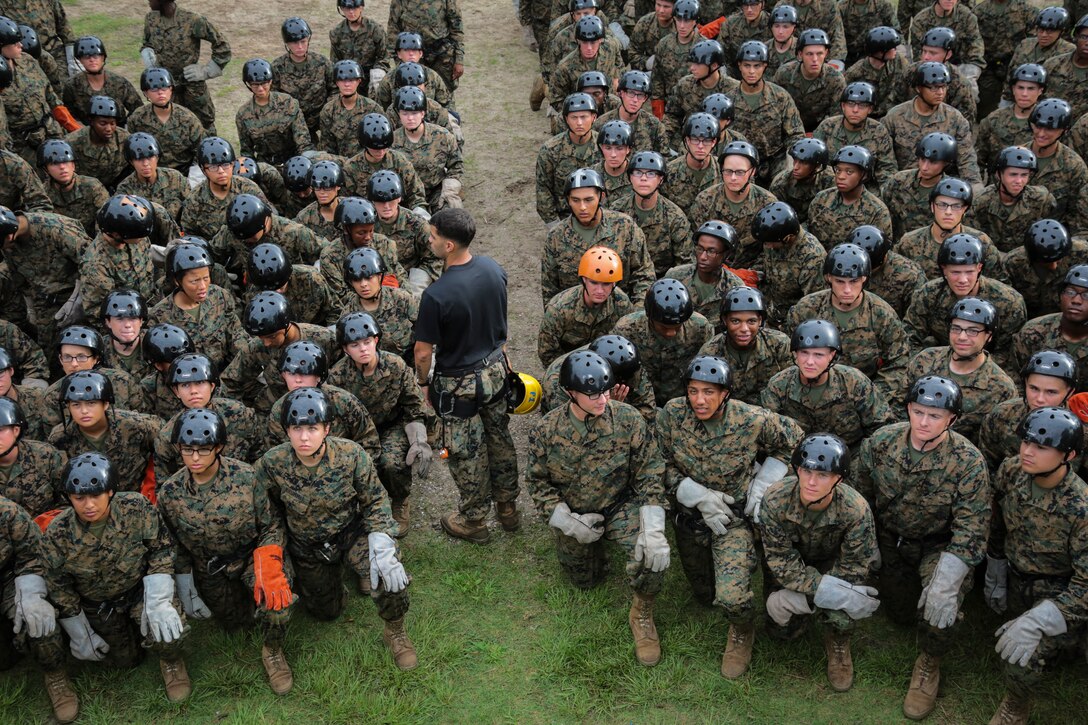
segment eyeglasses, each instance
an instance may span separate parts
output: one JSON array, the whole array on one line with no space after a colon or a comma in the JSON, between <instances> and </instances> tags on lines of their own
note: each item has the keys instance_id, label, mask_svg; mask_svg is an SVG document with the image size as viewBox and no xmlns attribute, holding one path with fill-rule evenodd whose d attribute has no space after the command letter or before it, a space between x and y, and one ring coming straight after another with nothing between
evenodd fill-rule
<instances>
[{"instance_id":1,"label":"eyeglasses","mask_svg":"<svg viewBox=\"0 0 1088 725\"><path fill-rule=\"evenodd\" d=\"M189 457L198 456L202 458L211 457L215 452L215 447L201 447L181 446L180 451L181 455Z\"/></svg>"},{"instance_id":2,"label":"eyeglasses","mask_svg":"<svg viewBox=\"0 0 1088 725\"><path fill-rule=\"evenodd\" d=\"M950 203L946 202L934 201L934 206L938 209L944 211L958 211L963 210L966 206L966 204L961 202L956 202Z\"/></svg>"},{"instance_id":3,"label":"eyeglasses","mask_svg":"<svg viewBox=\"0 0 1088 725\"><path fill-rule=\"evenodd\" d=\"M644 179L648 179L657 178L661 176L658 172L650 170L642 170L640 169L631 171L631 176L637 178Z\"/></svg>"},{"instance_id":4,"label":"eyeglasses","mask_svg":"<svg viewBox=\"0 0 1088 725\"><path fill-rule=\"evenodd\" d=\"M701 147L709 146L713 146L717 143L717 139L711 139L692 137L688 137L687 140L690 144Z\"/></svg>"},{"instance_id":5,"label":"eyeglasses","mask_svg":"<svg viewBox=\"0 0 1088 725\"><path fill-rule=\"evenodd\" d=\"M211 164L207 164L204 168L208 170L220 172L228 170L233 168L233 162L227 162L229 163Z\"/></svg>"},{"instance_id":6,"label":"eyeglasses","mask_svg":"<svg viewBox=\"0 0 1088 725\"><path fill-rule=\"evenodd\" d=\"M76 355L60 354L58 359L63 363L69 363L76 362L81 364L89 361L95 356L88 354L80 354Z\"/></svg>"},{"instance_id":7,"label":"eyeglasses","mask_svg":"<svg viewBox=\"0 0 1088 725\"><path fill-rule=\"evenodd\" d=\"M1088 301L1088 289L1083 289L1083 291L1078 291L1076 287L1069 286L1062 289L1061 296L1073 299L1078 297L1083 301Z\"/></svg>"},{"instance_id":8,"label":"eyeglasses","mask_svg":"<svg viewBox=\"0 0 1088 725\"><path fill-rule=\"evenodd\" d=\"M953 324L949 328L951 336L965 335L972 339L976 338L986 330L983 328L969 328Z\"/></svg>"},{"instance_id":9,"label":"eyeglasses","mask_svg":"<svg viewBox=\"0 0 1088 725\"><path fill-rule=\"evenodd\" d=\"M742 177L747 174L751 172L752 169L747 169L742 170L726 169L722 169L722 175L725 176L737 178Z\"/></svg>"},{"instance_id":10,"label":"eyeglasses","mask_svg":"<svg viewBox=\"0 0 1088 725\"><path fill-rule=\"evenodd\" d=\"M1088 41L1088 34L1081 33L1074 36L1074 40L1079 41Z\"/></svg>"},{"instance_id":11,"label":"eyeglasses","mask_svg":"<svg viewBox=\"0 0 1088 725\"><path fill-rule=\"evenodd\" d=\"M694 249L696 256L721 256L725 251L720 251L716 248L710 248L699 245L695 245Z\"/></svg>"},{"instance_id":12,"label":"eyeglasses","mask_svg":"<svg viewBox=\"0 0 1088 725\"><path fill-rule=\"evenodd\" d=\"M622 90L621 93L629 96L633 100L640 100L644 101L648 98L648 94L640 91L628 90Z\"/></svg>"}]
</instances>

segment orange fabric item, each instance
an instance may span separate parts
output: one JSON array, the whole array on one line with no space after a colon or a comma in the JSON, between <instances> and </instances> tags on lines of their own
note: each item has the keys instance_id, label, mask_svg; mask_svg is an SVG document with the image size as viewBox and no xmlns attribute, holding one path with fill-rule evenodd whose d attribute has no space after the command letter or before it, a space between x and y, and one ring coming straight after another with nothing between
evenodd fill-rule
<instances>
[{"instance_id":1,"label":"orange fabric item","mask_svg":"<svg viewBox=\"0 0 1088 725\"><path fill-rule=\"evenodd\" d=\"M665 100L652 100L651 102L652 112L659 120L663 119L665 111Z\"/></svg>"},{"instance_id":2,"label":"orange fabric item","mask_svg":"<svg viewBox=\"0 0 1088 725\"><path fill-rule=\"evenodd\" d=\"M723 265L725 269L735 274L743 281L745 285L754 288L758 288L759 277L757 271L749 269L739 269L733 268Z\"/></svg>"},{"instance_id":3,"label":"orange fabric item","mask_svg":"<svg viewBox=\"0 0 1088 725\"><path fill-rule=\"evenodd\" d=\"M268 545L256 548L253 553L255 581L254 590L254 596L256 603L272 611L278 611L287 607L293 602L294 596L287 581L283 566L283 552L282 547L275 545Z\"/></svg>"},{"instance_id":4,"label":"orange fabric item","mask_svg":"<svg viewBox=\"0 0 1088 725\"><path fill-rule=\"evenodd\" d=\"M149 456L141 486L140 492L153 506L157 504L156 485L156 478L154 468L154 456Z\"/></svg>"},{"instance_id":5,"label":"orange fabric item","mask_svg":"<svg viewBox=\"0 0 1088 725\"><path fill-rule=\"evenodd\" d=\"M64 510L59 508L47 511L40 514L34 518L35 523L39 526L43 533L45 532L52 520Z\"/></svg>"},{"instance_id":6,"label":"orange fabric item","mask_svg":"<svg viewBox=\"0 0 1088 725\"><path fill-rule=\"evenodd\" d=\"M1088 392L1081 392L1070 397L1068 401L1068 408L1083 422L1088 424Z\"/></svg>"},{"instance_id":7,"label":"orange fabric item","mask_svg":"<svg viewBox=\"0 0 1088 725\"><path fill-rule=\"evenodd\" d=\"M54 118L66 131L71 132L82 128L82 124L77 121L66 107L62 105L58 105L52 109L52 114Z\"/></svg>"},{"instance_id":8,"label":"orange fabric item","mask_svg":"<svg viewBox=\"0 0 1088 725\"><path fill-rule=\"evenodd\" d=\"M399 288L400 286L399 282L395 276L391 274L384 274L382 281L382 286L385 286L395 288Z\"/></svg>"},{"instance_id":9,"label":"orange fabric item","mask_svg":"<svg viewBox=\"0 0 1088 725\"><path fill-rule=\"evenodd\" d=\"M698 31L703 37L710 39L716 39L719 34L721 25L725 22L726 18L724 15L700 27Z\"/></svg>"}]
</instances>

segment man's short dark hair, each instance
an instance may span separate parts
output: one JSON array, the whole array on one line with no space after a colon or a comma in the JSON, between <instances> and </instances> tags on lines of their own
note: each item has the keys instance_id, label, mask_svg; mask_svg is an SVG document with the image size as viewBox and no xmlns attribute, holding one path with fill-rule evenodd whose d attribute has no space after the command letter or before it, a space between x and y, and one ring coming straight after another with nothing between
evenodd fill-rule
<instances>
[{"instance_id":1,"label":"man's short dark hair","mask_svg":"<svg viewBox=\"0 0 1088 725\"><path fill-rule=\"evenodd\" d=\"M467 248L474 239L476 232L476 225L471 215L467 210L458 208L444 208L433 215L430 220L430 224L434 226L439 236L450 240L459 246Z\"/></svg>"}]
</instances>

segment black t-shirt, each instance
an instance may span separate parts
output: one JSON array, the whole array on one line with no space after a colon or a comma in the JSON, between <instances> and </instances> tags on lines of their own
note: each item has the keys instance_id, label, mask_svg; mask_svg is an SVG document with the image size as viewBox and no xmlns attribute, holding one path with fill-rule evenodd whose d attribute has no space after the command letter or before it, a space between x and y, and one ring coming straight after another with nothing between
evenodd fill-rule
<instances>
[{"instance_id":1,"label":"black t-shirt","mask_svg":"<svg viewBox=\"0 0 1088 725\"><path fill-rule=\"evenodd\" d=\"M436 345L436 367L438 371L459 369L474 365L505 344L507 337L507 275L501 266L489 257L475 254L468 263L447 268L438 279L425 290L421 299L415 329L415 340Z\"/></svg>"}]
</instances>

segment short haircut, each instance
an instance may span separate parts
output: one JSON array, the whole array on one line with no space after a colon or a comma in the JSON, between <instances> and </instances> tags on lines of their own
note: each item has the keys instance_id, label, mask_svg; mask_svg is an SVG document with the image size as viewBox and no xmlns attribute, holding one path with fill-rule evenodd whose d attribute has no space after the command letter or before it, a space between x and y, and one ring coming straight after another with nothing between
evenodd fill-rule
<instances>
[{"instance_id":1,"label":"short haircut","mask_svg":"<svg viewBox=\"0 0 1088 725\"><path fill-rule=\"evenodd\" d=\"M462 208L444 208L433 215L430 220L430 224L434 227L438 235L453 242L459 246L467 248L474 239L476 232L476 225L470 213Z\"/></svg>"}]
</instances>

